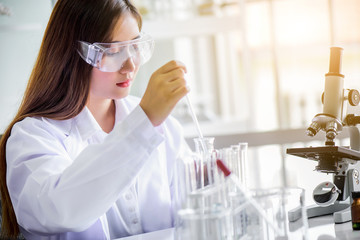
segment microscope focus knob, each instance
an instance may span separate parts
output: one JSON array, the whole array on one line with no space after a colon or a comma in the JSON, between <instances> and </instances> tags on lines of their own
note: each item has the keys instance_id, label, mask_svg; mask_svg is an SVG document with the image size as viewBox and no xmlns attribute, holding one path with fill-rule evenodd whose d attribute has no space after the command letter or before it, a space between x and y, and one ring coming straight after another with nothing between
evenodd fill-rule
<instances>
[{"instance_id":1,"label":"microscope focus knob","mask_svg":"<svg viewBox=\"0 0 360 240\"><path fill-rule=\"evenodd\" d=\"M348 100L351 106L357 106L359 104L360 100L360 96L359 92L355 89L351 89L348 94Z\"/></svg>"}]
</instances>

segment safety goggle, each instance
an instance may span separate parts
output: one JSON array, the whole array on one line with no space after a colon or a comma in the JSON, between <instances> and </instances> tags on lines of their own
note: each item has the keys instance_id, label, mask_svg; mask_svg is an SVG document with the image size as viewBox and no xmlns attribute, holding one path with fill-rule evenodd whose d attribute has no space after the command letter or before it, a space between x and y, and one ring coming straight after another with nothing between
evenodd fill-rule
<instances>
[{"instance_id":1,"label":"safety goggle","mask_svg":"<svg viewBox=\"0 0 360 240\"><path fill-rule=\"evenodd\" d=\"M89 64L97 68L101 71L106 72L115 72L120 70L124 66L125 62L131 59L136 66L140 66L146 62L151 58L153 52L154 46L154 41L151 36L144 33L141 33L137 39L128 41L111 43L93 43L93 44L83 41L79 41L79 45L78 52L83 59Z\"/></svg>"}]
</instances>

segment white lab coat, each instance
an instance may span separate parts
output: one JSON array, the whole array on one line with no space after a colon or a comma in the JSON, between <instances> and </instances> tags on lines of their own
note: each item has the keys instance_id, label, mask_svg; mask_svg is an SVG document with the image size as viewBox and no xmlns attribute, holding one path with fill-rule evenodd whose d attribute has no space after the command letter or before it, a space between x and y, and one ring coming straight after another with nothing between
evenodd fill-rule
<instances>
[{"instance_id":1,"label":"white lab coat","mask_svg":"<svg viewBox=\"0 0 360 240\"><path fill-rule=\"evenodd\" d=\"M182 153L190 151L181 134L181 127L171 116L159 127L154 128L146 115L138 104L139 99L130 96L116 101L116 125L110 134L104 133L86 106L78 116L68 120L56 120L40 117L31 117L15 124L7 143L7 185L21 231L26 239L111 239L172 227L174 220L172 209L174 202L174 165Z\"/></svg>"}]
</instances>

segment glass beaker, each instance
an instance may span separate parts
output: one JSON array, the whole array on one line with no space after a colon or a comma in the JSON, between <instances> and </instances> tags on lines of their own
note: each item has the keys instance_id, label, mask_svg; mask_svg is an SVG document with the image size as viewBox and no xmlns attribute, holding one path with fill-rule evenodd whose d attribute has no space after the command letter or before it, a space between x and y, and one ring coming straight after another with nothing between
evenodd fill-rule
<instances>
[{"instance_id":1,"label":"glass beaker","mask_svg":"<svg viewBox=\"0 0 360 240\"><path fill-rule=\"evenodd\" d=\"M206 137L202 138L194 138L195 147L195 151L197 155L196 164L196 168L198 188L203 188L207 185L214 183L214 171L216 168L216 163L215 165L216 157L216 152L214 148L214 138L212 137Z\"/></svg>"},{"instance_id":2,"label":"glass beaker","mask_svg":"<svg viewBox=\"0 0 360 240\"><path fill-rule=\"evenodd\" d=\"M231 209L219 206L217 209L184 209L179 211L179 225L176 229L175 239L180 240L232 240L231 232L229 231L231 226Z\"/></svg>"},{"instance_id":3,"label":"glass beaker","mask_svg":"<svg viewBox=\"0 0 360 240\"><path fill-rule=\"evenodd\" d=\"M232 197L234 203L232 211L234 215L233 220L233 226L235 237L234 239L241 239L272 240L282 239L280 240L301 240L308 239L307 233L308 227L308 222L304 203L305 191L300 188L275 188L271 189L261 189L251 190L251 196L264 211L267 217L272 222L271 226L266 222L252 206L248 204L241 194ZM295 222L289 222L289 212L295 209L301 209L301 218Z\"/></svg>"},{"instance_id":4,"label":"glass beaker","mask_svg":"<svg viewBox=\"0 0 360 240\"><path fill-rule=\"evenodd\" d=\"M195 147L196 151L195 155L196 157L196 173L197 189L190 194L191 201L196 207L203 208L210 208L218 206L228 206L227 202L227 187L224 183L224 176L220 175L217 169L216 162L217 157L218 153L214 148L214 137L206 137L204 138L194 138Z\"/></svg>"}]
</instances>

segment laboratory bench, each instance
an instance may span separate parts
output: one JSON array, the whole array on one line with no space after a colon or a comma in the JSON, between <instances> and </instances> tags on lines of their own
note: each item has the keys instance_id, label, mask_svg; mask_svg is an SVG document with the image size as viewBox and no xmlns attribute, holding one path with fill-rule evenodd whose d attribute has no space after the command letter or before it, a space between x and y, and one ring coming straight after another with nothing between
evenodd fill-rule
<instances>
[{"instance_id":1,"label":"laboratory bench","mask_svg":"<svg viewBox=\"0 0 360 240\"><path fill-rule=\"evenodd\" d=\"M333 240L337 239L342 240L360 240L360 231L353 231L352 228L351 222L348 222L340 224L334 224L332 215L327 215L325 216L317 217L309 219L308 240ZM174 228L167 229L138 235L122 238L119 239L123 240L174 240Z\"/></svg>"}]
</instances>

